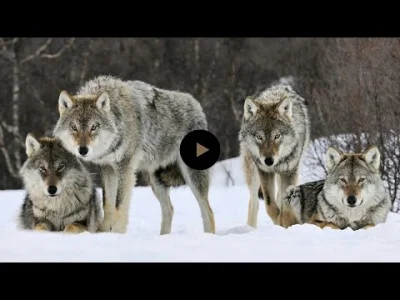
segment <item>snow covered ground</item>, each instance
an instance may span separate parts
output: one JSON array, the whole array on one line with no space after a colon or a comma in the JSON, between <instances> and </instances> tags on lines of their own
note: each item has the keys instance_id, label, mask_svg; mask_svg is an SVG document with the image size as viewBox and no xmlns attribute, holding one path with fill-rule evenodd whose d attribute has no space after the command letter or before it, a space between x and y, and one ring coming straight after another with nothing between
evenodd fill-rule
<instances>
[{"instance_id":1,"label":"snow covered ground","mask_svg":"<svg viewBox=\"0 0 400 300\"><path fill-rule=\"evenodd\" d=\"M217 235L203 233L200 212L196 201L188 188L184 187L172 190L171 197L175 209L175 213L171 235L159 236L161 216L159 204L148 187L134 188L131 205L129 231L125 234L108 233L71 235L56 233L30 232L18 230L16 226L16 218L24 195L24 191L0 191L0 261L5 262L192 262L321 262L400 261L400 215L391 213L387 223L367 230L353 231L349 229L341 231L328 228L323 230L311 225L299 225L286 229L273 225L265 211L264 202L260 201L259 220L259 227L255 230L246 225L248 201L248 191L245 185L240 161L236 157L217 164L213 170L213 179L210 194L210 203L214 211L217 230ZM311 170L304 164L301 170L301 182L307 181ZM223 168L228 168L234 181L227 181Z\"/></svg>"}]
</instances>

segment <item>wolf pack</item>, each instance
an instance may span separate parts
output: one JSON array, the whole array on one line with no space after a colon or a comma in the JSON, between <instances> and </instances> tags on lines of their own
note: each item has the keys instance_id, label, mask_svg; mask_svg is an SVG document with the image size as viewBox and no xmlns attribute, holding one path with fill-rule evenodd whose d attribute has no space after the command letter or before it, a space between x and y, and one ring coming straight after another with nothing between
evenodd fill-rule
<instances>
[{"instance_id":1,"label":"wolf pack","mask_svg":"<svg viewBox=\"0 0 400 300\"><path fill-rule=\"evenodd\" d=\"M216 223L209 199L210 169L202 170L192 169L183 162L179 152L181 140L191 131L208 129L207 119L200 102L188 93L162 89L141 81L124 80L113 76L101 75L85 82L74 94L64 90L58 96L58 119L50 136L36 137L29 132L25 142L27 158L20 170L26 193L18 215L21 229L75 233L87 232L94 233L105 232L126 233L129 222L130 203L138 174L143 171L149 175L149 184L161 208L160 234L170 234L174 212L169 189L185 185L189 187L200 209L204 233L216 234ZM346 153L330 145L325 154L326 177L320 180L299 184L299 167L310 141L311 125L305 101L289 84L274 84L244 99L243 117L238 138L243 166L243 173L249 190L249 204L247 214L247 225L257 229L259 205L264 200L267 214L274 224L286 228L298 224L313 224L321 228L328 227L336 229L365 229L385 222L392 206L392 202L384 186L380 171L380 150L372 145L360 153ZM102 196L97 194L94 180L86 164L96 165L100 173Z\"/></svg>"}]
</instances>

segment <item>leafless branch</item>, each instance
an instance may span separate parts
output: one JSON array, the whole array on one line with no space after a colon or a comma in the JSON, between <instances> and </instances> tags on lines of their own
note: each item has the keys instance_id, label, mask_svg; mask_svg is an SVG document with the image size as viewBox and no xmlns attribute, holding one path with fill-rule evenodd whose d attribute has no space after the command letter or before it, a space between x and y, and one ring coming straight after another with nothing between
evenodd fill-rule
<instances>
[{"instance_id":1,"label":"leafless branch","mask_svg":"<svg viewBox=\"0 0 400 300\"><path fill-rule=\"evenodd\" d=\"M90 40L87 50L87 51L84 52L83 57L83 65L82 70L80 76L80 85L82 85L86 76L87 71L88 67L88 61L90 52L89 52L91 48L93 41L94 40Z\"/></svg>"},{"instance_id":2,"label":"leafless branch","mask_svg":"<svg viewBox=\"0 0 400 300\"><path fill-rule=\"evenodd\" d=\"M2 50L6 50L6 49L8 45L12 45L18 42L19 38L13 38L13 39L6 42L5 43L4 38L0 37L0 48L4 49Z\"/></svg>"},{"instance_id":3,"label":"leafless branch","mask_svg":"<svg viewBox=\"0 0 400 300\"><path fill-rule=\"evenodd\" d=\"M0 50L0 56L10 62L12 62L14 58L13 53L9 51L8 50L3 48L4 49Z\"/></svg>"},{"instance_id":4,"label":"leafless branch","mask_svg":"<svg viewBox=\"0 0 400 300\"><path fill-rule=\"evenodd\" d=\"M237 109L235 101L235 87L234 89L236 82L236 65L234 61L233 61L231 65L231 91L229 94L228 98L229 98L232 111L237 122L240 123L241 121L241 114L239 110Z\"/></svg>"},{"instance_id":5,"label":"leafless branch","mask_svg":"<svg viewBox=\"0 0 400 300\"><path fill-rule=\"evenodd\" d=\"M51 43L52 42L52 38L48 38L33 54L29 55L20 61L20 63L21 65L41 55L41 53L47 49Z\"/></svg>"},{"instance_id":6,"label":"leafless branch","mask_svg":"<svg viewBox=\"0 0 400 300\"><path fill-rule=\"evenodd\" d=\"M71 40L70 38L67 44L66 44L55 53L53 54L41 54L41 57L44 58L51 59L58 58L60 56L68 49L74 44L75 38L71 38Z\"/></svg>"},{"instance_id":7,"label":"leafless branch","mask_svg":"<svg viewBox=\"0 0 400 300\"><path fill-rule=\"evenodd\" d=\"M5 121L1 121L0 127L2 126L6 131L12 134L16 137L17 137L19 141L19 145L23 148L25 148L25 144L21 141L23 141L23 139L19 132L18 133L18 128L17 128L14 126L8 125Z\"/></svg>"}]
</instances>

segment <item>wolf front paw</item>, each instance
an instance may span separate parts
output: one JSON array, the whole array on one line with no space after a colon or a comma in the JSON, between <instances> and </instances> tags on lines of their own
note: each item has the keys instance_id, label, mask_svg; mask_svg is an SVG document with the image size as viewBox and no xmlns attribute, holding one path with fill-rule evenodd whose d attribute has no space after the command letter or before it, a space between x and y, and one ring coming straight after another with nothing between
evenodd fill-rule
<instances>
[{"instance_id":1,"label":"wolf front paw","mask_svg":"<svg viewBox=\"0 0 400 300\"><path fill-rule=\"evenodd\" d=\"M117 225L113 225L111 229L109 230L115 233L119 233L123 234L127 232L127 228L125 226Z\"/></svg>"},{"instance_id":2,"label":"wolf front paw","mask_svg":"<svg viewBox=\"0 0 400 300\"><path fill-rule=\"evenodd\" d=\"M257 229L257 222L255 222L252 220L248 220L247 223L248 226L253 228L256 229Z\"/></svg>"},{"instance_id":3,"label":"wolf front paw","mask_svg":"<svg viewBox=\"0 0 400 300\"><path fill-rule=\"evenodd\" d=\"M333 223L328 222L324 224L322 228L329 228L337 230L340 230L341 228L335 224Z\"/></svg>"},{"instance_id":4,"label":"wolf front paw","mask_svg":"<svg viewBox=\"0 0 400 300\"><path fill-rule=\"evenodd\" d=\"M81 233L85 231L85 227L83 225L77 224L70 224L65 227L64 232L70 233L74 233L76 234Z\"/></svg>"},{"instance_id":5,"label":"wolf front paw","mask_svg":"<svg viewBox=\"0 0 400 300\"><path fill-rule=\"evenodd\" d=\"M100 226L99 231L100 232L110 232L112 229L112 219L104 219L104 220Z\"/></svg>"},{"instance_id":6,"label":"wolf front paw","mask_svg":"<svg viewBox=\"0 0 400 300\"><path fill-rule=\"evenodd\" d=\"M38 231L49 231L51 230L49 226L45 223L40 223L36 225L33 229L33 230Z\"/></svg>"}]
</instances>

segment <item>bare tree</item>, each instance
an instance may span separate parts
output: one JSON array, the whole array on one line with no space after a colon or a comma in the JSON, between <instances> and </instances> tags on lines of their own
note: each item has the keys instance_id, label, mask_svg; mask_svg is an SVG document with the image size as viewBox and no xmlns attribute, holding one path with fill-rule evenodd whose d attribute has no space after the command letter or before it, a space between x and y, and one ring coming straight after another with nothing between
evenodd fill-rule
<instances>
[{"instance_id":1,"label":"bare tree","mask_svg":"<svg viewBox=\"0 0 400 300\"><path fill-rule=\"evenodd\" d=\"M246 96L283 78L293 78L296 90L304 96L310 113L312 145L305 158L311 177L320 177L324 175L324 152L329 145L336 145L345 151L359 151L371 144L376 144L382 152L382 176L393 200L399 198L398 186L400 182L399 143L398 139L400 110L398 103L400 92L400 41L395 38L226 38L72 38L0 38L0 149L0 189L21 187L17 172L23 161L24 138L28 132L50 134L58 117L57 98L62 88L74 92L88 78L102 74L114 75L126 79L141 80L163 88L188 92L200 101L208 120L209 130L218 137L221 147L221 160L239 155L238 133L243 115L243 104ZM226 184L235 184L232 170L226 170ZM148 174L139 174L139 186L148 184ZM97 173L96 167L91 172Z\"/></svg>"},{"instance_id":2,"label":"bare tree","mask_svg":"<svg viewBox=\"0 0 400 300\"><path fill-rule=\"evenodd\" d=\"M328 146L333 145L338 147L344 151L359 152L364 150L369 146L376 145L381 153L381 174L392 201L400 201L400 196L398 189L400 181L399 125L397 118L400 112L398 105L398 96L400 92L399 59L399 41L395 39L359 38L355 39L333 39L325 52L325 88L319 91L317 105L330 131L326 138L315 140L309 153L312 167L320 167L325 171L323 166L324 162L323 156ZM316 168L316 174L325 174Z\"/></svg>"},{"instance_id":3,"label":"bare tree","mask_svg":"<svg viewBox=\"0 0 400 300\"><path fill-rule=\"evenodd\" d=\"M74 38L69 39L68 43L59 48L56 52L52 53L46 52L53 41L50 37L33 51L22 58L20 54L21 44L25 42L19 38L14 38L6 40L4 38L0 38L0 56L11 65L12 75L11 87L12 91L12 95L10 103L11 109L11 119L8 123L3 117L0 124L1 128L0 135L1 141L0 148L6 162L8 173L15 178L19 178L19 174L18 171L21 167L22 162L21 157L21 149L24 149L24 140L21 134L20 125L20 103L21 81L21 76L29 72L24 73L23 69L31 61L35 59L54 59L60 57L67 49L71 47L74 42ZM12 140L6 144L4 141L4 134L3 130L7 131L12 136Z\"/></svg>"}]
</instances>

